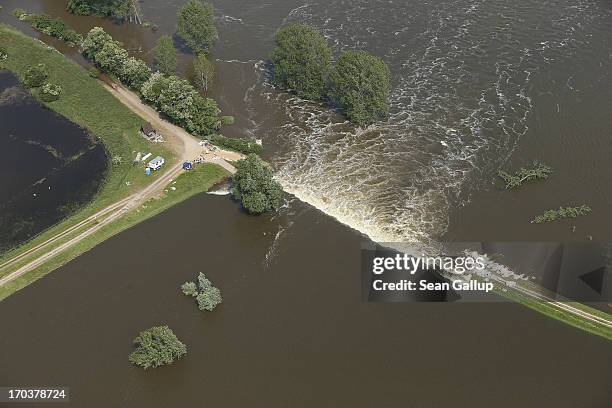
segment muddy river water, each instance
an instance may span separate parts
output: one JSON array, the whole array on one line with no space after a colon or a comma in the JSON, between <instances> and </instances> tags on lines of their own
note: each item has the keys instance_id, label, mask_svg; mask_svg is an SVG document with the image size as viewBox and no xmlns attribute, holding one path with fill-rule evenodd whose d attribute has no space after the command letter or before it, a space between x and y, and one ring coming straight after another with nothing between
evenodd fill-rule
<instances>
[{"instance_id":1,"label":"muddy river water","mask_svg":"<svg viewBox=\"0 0 612 408\"><path fill-rule=\"evenodd\" d=\"M54 384L71 386L73 406L94 407L123 406L390 407L394 406L605 407L612 405L609 389L612 352L609 342L510 303L435 304L429 303L369 304L360 302L360 247L366 236L379 241L445 238L460 240L519 240L610 239L610 182L612 71L612 11L608 1L405 1L271 1L215 0L220 39L213 53L218 75L211 95L237 123L223 132L231 136L253 136L263 140L266 159L272 162L284 187L293 194L277 216L248 217L226 196L200 195L110 240L0 303L0 384ZM275 91L268 83L265 63L277 27L294 20L321 27L336 55L344 47L366 49L384 58L390 66L393 84L390 122L363 131L355 129L324 108ZM142 4L145 18L159 25L158 31L99 19L65 14L62 1L4 0L0 19L39 37L9 14L14 7L60 16L79 32L100 24L144 59L159 35L174 32L176 10L182 1L145 0ZM166 322L189 347L188 356L172 366L146 372L127 363L130 343L139 330ZM536 159L555 167L555 178L509 195L495 184L496 170L524 165ZM203 314L178 290L181 283L194 277L201 270L222 290L224 302L214 313ZM593 215L573 222L534 227L528 220L544 209L585 202L593 208ZM180 55L181 69L187 72L191 56L185 51ZM76 51L43 37L79 61Z\"/></svg>"}]
</instances>

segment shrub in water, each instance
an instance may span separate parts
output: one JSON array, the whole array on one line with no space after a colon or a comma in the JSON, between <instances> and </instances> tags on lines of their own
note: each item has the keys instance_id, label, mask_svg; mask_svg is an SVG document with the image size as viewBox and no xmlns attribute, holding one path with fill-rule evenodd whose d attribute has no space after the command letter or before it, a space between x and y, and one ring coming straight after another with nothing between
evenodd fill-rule
<instances>
[{"instance_id":1,"label":"shrub in water","mask_svg":"<svg viewBox=\"0 0 612 408\"><path fill-rule=\"evenodd\" d=\"M143 331L135 338L133 343L137 346L137 349L129 355L129 361L146 369L151 367L155 368L164 365L170 364L187 353L187 348L176 336L168 326L156 326Z\"/></svg>"}]
</instances>

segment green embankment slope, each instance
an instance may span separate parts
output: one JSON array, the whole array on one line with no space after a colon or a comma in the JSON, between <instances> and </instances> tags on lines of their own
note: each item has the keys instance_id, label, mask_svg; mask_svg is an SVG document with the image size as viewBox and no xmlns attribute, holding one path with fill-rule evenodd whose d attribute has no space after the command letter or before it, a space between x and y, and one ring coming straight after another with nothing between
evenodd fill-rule
<instances>
[{"instance_id":1,"label":"green embankment slope","mask_svg":"<svg viewBox=\"0 0 612 408\"><path fill-rule=\"evenodd\" d=\"M41 102L35 89L32 93L43 105L71 121L88 130L90 134L102 141L109 157L108 169L101 189L90 203L77 211L71 216L35 237L30 241L0 255L0 264L22 253L113 203L137 191L158 177L178 159L161 144L150 143L140 136L138 131L143 121L112 95L95 79L89 76L86 70L54 49L6 25L0 24L0 43L7 52L8 58L0 62L0 68L7 69L22 79L29 66L39 63L45 64L49 73L49 81L61 85L62 91L59 101L47 103ZM129 214L103 228L97 233L54 258L44 265L24 275L0 289L0 299L4 298L20 288L67 262L98 243L122 230L164 210L172 205L208 188L229 175L216 165L202 165L188 177L182 175L177 181L192 190L186 191L177 187L176 194L167 193L157 202L146 205L136 213ZM142 166L132 166L132 160L137 152L148 152L165 157L167 166L149 177L145 175ZM29 256L12 266L0 271L0 278L33 258ZM54 247L75 236L76 231L50 246ZM121 164L111 164L109 159L121 156Z\"/></svg>"}]
</instances>

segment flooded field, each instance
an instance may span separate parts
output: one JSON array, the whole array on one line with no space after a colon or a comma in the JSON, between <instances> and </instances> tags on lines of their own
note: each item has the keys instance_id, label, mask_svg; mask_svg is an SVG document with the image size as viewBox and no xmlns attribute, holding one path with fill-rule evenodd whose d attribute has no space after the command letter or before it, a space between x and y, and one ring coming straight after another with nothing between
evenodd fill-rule
<instances>
[{"instance_id":1,"label":"flooded field","mask_svg":"<svg viewBox=\"0 0 612 408\"><path fill-rule=\"evenodd\" d=\"M44 108L21 87L17 79L6 71L0 70L0 186L0 252L23 242L69 215L80 206L87 203L98 190L106 172L107 160L103 145L94 139L84 130L56 114Z\"/></svg>"}]
</instances>

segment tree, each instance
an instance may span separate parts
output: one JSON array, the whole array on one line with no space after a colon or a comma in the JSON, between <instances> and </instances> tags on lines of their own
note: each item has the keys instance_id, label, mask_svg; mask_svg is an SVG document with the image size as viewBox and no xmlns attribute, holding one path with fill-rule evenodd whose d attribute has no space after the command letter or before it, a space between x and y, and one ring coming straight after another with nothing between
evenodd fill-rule
<instances>
[{"instance_id":1,"label":"tree","mask_svg":"<svg viewBox=\"0 0 612 408\"><path fill-rule=\"evenodd\" d=\"M122 48L120 43L116 41L111 41L105 43L99 51L95 54L94 59L95 62L100 68L109 73L119 76L123 67L129 56L126 50Z\"/></svg>"},{"instance_id":2,"label":"tree","mask_svg":"<svg viewBox=\"0 0 612 408\"><path fill-rule=\"evenodd\" d=\"M198 295L197 286L194 282L185 282L181 287L182 291L185 295L195 297Z\"/></svg>"},{"instance_id":3,"label":"tree","mask_svg":"<svg viewBox=\"0 0 612 408\"><path fill-rule=\"evenodd\" d=\"M368 125L378 120L385 119L389 113L388 100L390 88L389 70L386 64L381 59L363 51L344 51L340 56L335 67L330 76L330 88L329 95L348 119L359 126Z\"/></svg>"},{"instance_id":4,"label":"tree","mask_svg":"<svg viewBox=\"0 0 612 408\"><path fill-rule=\"evenodd\" d=\"M137 346L136 350L129 355L130 362L146 369L151 367L155 368L164 365L170 364L187 353L187 348L176 336L168 326L155 326L143 331L134 339L133 343Z\"/></svg>"},{"instance_id":5,"label":"tree","mask_svg":"<svg viewBox=\"0 0 612 408\"><path fill-rule=\"evenodd\" d=\"M213 286L211 282L207 278L204 273L200 272L198 276L198 285L194 282L187 282L182 285L181 288L184 294L190 296L195 297L199 308L202 311L213 311L218 305L222 303L222 297L219 289Z\"/></svg>"},{"instance_id":6,"label":"tree","mask_svg":"<svg viewBox=\"0 0 612 408\"><path fill-rule=\"evenodd\" d=\"M68 0L66 9L71 13L79 15L87 15L108 16L117 17L141 23L141 15L140 6L137 0Z\"/></svg>"},{"instance_id":7,"label":"tree","mask_svg":"<svg viewBox=\"0 0 612 408\"><path fill-rule=\"evenodd\" d=\"M294 24L283 28L278 31L275 38L276 46L272 53L271 60L272 60L275 84L281 87L292 90L301 97L311 99L321 99L324 95L325 83L331 67L331 52L324 38L315 27L299 24Z\"/></svg>"},{"instance_id":8,"label":"tree","mask_svg":"<svg viewBox=\"0 0 612 408\"><path fill-rule=\"evenodd\" d=\"M43 85L47 79L49 75L46 66L41 63L32 66L28 68L24 76L24 85L28 88L34 88L39 87Z\"/></svg>"},{"instance_id":9,"label":"tree","mask_svg":"<svg viewBox=\"0 0 612 408\"><path fill-rule=\"evenodd\" d=\"M140 90L142 86L151 76L151 71L144 61L132 57L130 57L124 61L119 74L121 81L134 90Z\"/></svg>"},{"instance_id":10,"label":"tree","mask_svg":"<svg viewBox=\"0 0 612 408\"><path fill-rule=\"evenodd\" d=\"M196 88L205 92L207 91L214 78L214 66L206 57L205 53L199 53L193 61L193 66L194 72L193 83Z\"/></svg>"},{"instance_id":11,"label":"tree","mask_svg":"<svg viewBox=\"0 0 612 408\"><path fill-rule=\"evenodd\" d=\"M173 74L176 72L177 62L177 53L171 37L167 35L163 35L158 40L155 47L153 49L154 63L156 68L161 72L167 75Z\"/></svg>"},{"instance_id":12,"label":"tree","mask_svg":"<svg viewBox=\"0 0 612 408\"><path fill-rule=\"evenodd\" d=\"M106 43L113 41L112 37L107 33L100 27L93 27L88 33L82 44L82 51L85 56L93 60L95 55L99 52Z\"/></svg>"},{"instance_id":13,"label":"tree","mask_svg":"<svg viewBox=\"0 0 612 408\"><path fill-rule=\"evenodd\" d=\"M249 154L246 158L239 161L236 165L237 170L232 179L232 194L237 200L241 201L243 207L251 214L259 214L278 209L281 203L282 191L280 184L273 179L273 172L272 168L255 154Z\"/></svg>"},{"instance_id":14,"label":"tree","mask_svg":"<svg viewBox=\"0 0 612 408\"><path fill-rule=\"evenodd\" d=\"M178 22L177 34L187 45L198 53L208 50L214 43L218 36L214 21L214 12L211 4L202 2L201 0L189 0L183 7L178 10L177 17Z\"/></svg>"}]
</instances>

